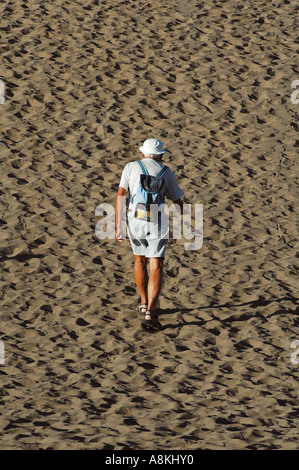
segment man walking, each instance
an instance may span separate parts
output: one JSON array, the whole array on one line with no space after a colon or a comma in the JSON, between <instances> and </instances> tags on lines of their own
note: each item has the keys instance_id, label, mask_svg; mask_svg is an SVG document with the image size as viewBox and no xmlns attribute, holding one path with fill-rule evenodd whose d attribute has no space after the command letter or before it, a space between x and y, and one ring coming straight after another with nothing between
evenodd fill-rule
<instances>
[{"instance_id":1,"label":"man walking","mask_svg":"<svg viewBox=\"0 0 299 470\"><path fill-rule=\"evenodd\" d=\"M131 196L127 215L129 236L134 256L134 277L141 298L140 313L145 315L142 324L150 329L161 329L161 325L157 318L155 311L162 284L163 266L166 246L168 239L169 228L153 217L153 208L157 207L161 200L164 202L164 195L177 204L182 212L183 203L181 199L184 193L178 185L174 174L169 167L164 166L161 162L162 156L166 152L161 141L157 139L147 139L139 149L142 154L142 160L128 163L123 170L116 199L116 239L120 242L124 241L125 235L122 231L121 223L126 206L125 201L127 190ZM148 275L147 264L148 259L150 272Z\"/></svg>"}]
</instances>

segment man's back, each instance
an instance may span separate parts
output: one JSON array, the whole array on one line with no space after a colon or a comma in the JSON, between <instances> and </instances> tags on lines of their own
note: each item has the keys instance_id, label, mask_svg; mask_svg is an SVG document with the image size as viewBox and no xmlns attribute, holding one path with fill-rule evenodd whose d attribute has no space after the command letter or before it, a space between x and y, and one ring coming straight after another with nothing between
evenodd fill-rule
<instances>
[{"instance_id":1,"label":"man's back","mask_svg":"<svg viewBox=\"0 0 299 470\"><path fill-rule=\"evenodd\" d=\"M119 186L130 192L130 196L134 197L137 191L142 171L137 161L129 162L125 167L123 171ZM165 196L174 201L180 199L184 193L181 189L177 184L175 176L170 167L163 176L166 186ZM163 167L163 164L151 158L144 158L140 161L142 161L148 171L149 175L153 176L157 176Z\"/></svg>"}]
</instances>

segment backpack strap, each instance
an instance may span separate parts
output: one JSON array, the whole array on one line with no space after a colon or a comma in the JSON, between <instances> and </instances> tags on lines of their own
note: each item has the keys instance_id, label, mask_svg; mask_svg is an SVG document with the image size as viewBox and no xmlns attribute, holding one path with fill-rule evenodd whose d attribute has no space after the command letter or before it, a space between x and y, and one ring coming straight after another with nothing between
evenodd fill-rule
<instances>
[{"instance_id":1,"label":"backpack strap","mask_svg":"<svg viewBox=\"0 0 299 470\"><path fill-rule=\"evenodd\" d=\"M138 161L138 163L141 168L143 174L148 175L148 172L143 162L142 161Z\"/></svg>"},{"instance_id":2,"label":"backpack strap","mask_svg":"<svg viewBox=\"0 0 299 470\"><path fill-rule=\"evenodd\" d=\"M157 178L162 178L168 169L168 168L167 166L163 166L163 167L156 177Z\"/></svg>"}]
</instances>

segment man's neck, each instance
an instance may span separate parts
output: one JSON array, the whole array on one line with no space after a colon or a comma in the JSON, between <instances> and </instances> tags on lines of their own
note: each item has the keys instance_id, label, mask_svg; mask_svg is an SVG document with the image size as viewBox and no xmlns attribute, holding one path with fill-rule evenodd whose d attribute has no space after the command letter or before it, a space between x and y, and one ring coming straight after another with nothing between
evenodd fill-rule
<instances>
[{"instance_id":1,"label":"man's neck","mask_svg":"<svg viewBox=\"0 0 299 470\"><path fill-rule=\"evenodd\" d=\"M159 163L163 163L160 161L162 160L161 157L157 158L152 157L148 156L144 156L144 159L150 159Z\"/></svg>"}]
</instances>

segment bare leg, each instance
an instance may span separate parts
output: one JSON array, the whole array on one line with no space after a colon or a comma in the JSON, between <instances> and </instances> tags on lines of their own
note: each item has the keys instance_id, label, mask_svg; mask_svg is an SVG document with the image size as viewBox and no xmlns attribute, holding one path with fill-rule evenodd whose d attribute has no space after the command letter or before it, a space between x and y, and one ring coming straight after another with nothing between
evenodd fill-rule
<instances>
[{"instance_id":1,"label":"bare leg","mask_svg":"<svg viewBox=\"0 0 299 470\"><path fill-rule=\"evenodd\" d=\"M161 290L162 284L163 271L163 267L164 257L158 258L150 258L150 275L148 283L148 290L147 288L148 296L148 310L154 312L156 307L157 301Z\"/></svg>"},{"instance_id":2,"label":"bare leg","mask_svg":"<svg viewBox=\"0 0 299 470\"><path fill-rule=\"evenodd\" d=\"M147 295L148 281L147 262L147 258L144 256L135 255L134 272L135 280L141 299L141 304L147 304Z\"/></svg>"}]
</instances>

